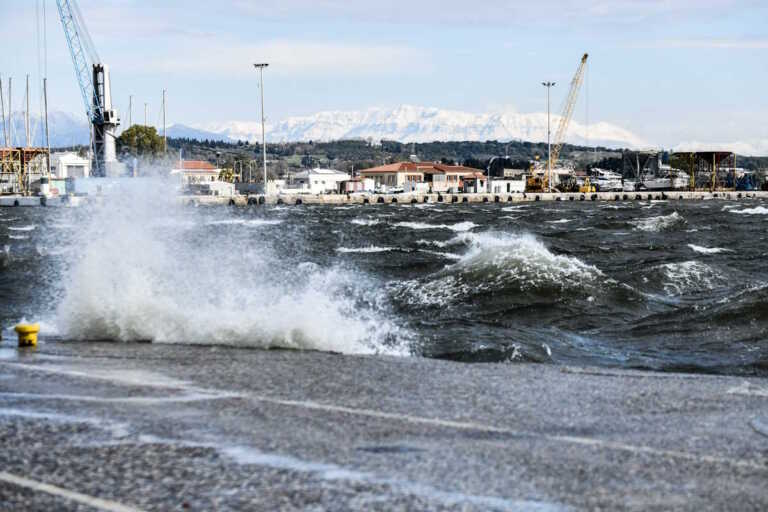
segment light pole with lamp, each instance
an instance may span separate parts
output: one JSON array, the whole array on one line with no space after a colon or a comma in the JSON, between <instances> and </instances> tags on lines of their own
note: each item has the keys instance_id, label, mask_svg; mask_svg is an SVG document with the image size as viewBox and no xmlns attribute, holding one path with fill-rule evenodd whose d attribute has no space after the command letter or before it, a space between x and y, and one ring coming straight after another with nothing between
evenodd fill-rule
<instances>
[{"instance_id":1,"label":"light pole with lamp","mask_svg":"<svg viewBox=\"0 0 768 512\"><path fill-rule=\"evenodd\" d=\"M266 154L265 131L264 93L263 80L263 70L270 64L266 63L257 63L253 66L258 69L260 74L261 109L262 140L263 160L263 173L264 195L266 198L267 192L267 163Z\"/></svg>"},{"instance_id":2,"label":"light pole with lamp","mask_svg":"<svg viewBox=\"0 0 768 512\"><path fill-rule=\"evenodd\" d=\"M551 139L550 116L550 89L556 85L556 82L552 82L546 81L541 84L547 88L547 127L548 149L548 167L547 172L548 190L551 194L552 189L551 184L552 183L551 176L552 169L551 156Z\"/></svg>"}]
</instances>

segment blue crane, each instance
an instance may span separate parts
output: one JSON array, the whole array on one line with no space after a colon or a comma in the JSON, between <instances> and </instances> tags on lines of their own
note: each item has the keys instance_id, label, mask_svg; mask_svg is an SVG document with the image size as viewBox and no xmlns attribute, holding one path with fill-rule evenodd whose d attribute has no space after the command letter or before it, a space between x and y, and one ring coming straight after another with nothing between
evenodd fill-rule
<instances>
[{"instance_id":1,"label":"blue crane","mask_svg":"<svg viewBox=\"0 0 768 512\"><path fill-rule=\"evenodd\" d=\"M61 22L67 41L88 118L92 128L92 140L93 162L91 175L101 177L106 176L110 168L117 165L115 143L117 127L120 123L118 112L112 108L110 79L108 68L100 59L86 27L82 14L75 0L56 0Z\"/></svg>"}]
</instances>

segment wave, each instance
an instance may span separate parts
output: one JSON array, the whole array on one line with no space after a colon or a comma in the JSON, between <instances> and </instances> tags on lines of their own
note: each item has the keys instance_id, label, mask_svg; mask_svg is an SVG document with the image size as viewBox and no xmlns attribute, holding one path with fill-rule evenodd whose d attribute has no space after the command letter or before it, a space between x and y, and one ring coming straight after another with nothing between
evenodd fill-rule
<instances>
[{"instance_id":1,"label":"wave","mask_svg":"<svg viewBox=\"0 0 768 512\"><path fill-rule=\"evenodd\" d=\"M572 219L563 218L563 219L556 220L552 221L545 221L549 224L564 224L572 222Z\"/></svg>"},{"instance_id":2,"label":"wave","mask_svg":"<svg viewBox=\"0 0 768 512\"><path fill-rule=\"evenodd\" d=\"M596 267L585 263L577 258L553 253L540 241L530 234L514 235L503 233L486 232L482 233L462 233L455 238L454 242L466 245L469 249L456 263L427 278L405 282L395 289L395 296L412 305L440 306L455 302L465 301L470 296L491 293L511 292L558 293L569 290L579 293L590 291L604 274Z\"/></svg>"},{"instance_id":3,"label":"wave","mask_svg":"<svg viewBox=\"0 0 768 512\"><path fill-rule=\"evenodd\" d=\"M663 264L655 268L661 271L663 278L662 286L667 294L671 296L677 296L692 293L712 290L725 284L725 277L719 273L716 269L709 265L693 260L689 261Z\"/></svg>"},{"instance_id":4,"label":"wave","mask_svg":"<svg viewBox=\"0 0 768 512\"><path fill-rule=\"evenodd\" d=\"M342 253L375 253L388 252L396 249L389 247L367 246L369 247L350 248L344 247L340 247L336 249L337 252Z\"/></svg>"},{"instance_id":5,"label":"wave","mask_svg":"<svg viewBox=\"0 0 768 512\"><path fill-rule=\"evenodd\" d=\"M684 217L674 211L671 215L652 217L630 221L630 224L634 225L637 230L649 232L659 232L669 230L687 223Z\"/></svg>"},{"instance_id":6,"label":"wave","mask_svg":"<svg viewBox=\"0 0 768 512\"><path fill-rule=\"evenodd\" d=\"M741 210L729 209L730 213L742 214L751 215L763 215L768 214L768 208L762 206L758 206L758 207Z\"/></svg>"},{"instance_id":7,"label":"wave","mask_svg":"<svg viewBox=\"0 0 768 512\"><path fill-rule=\"evenodd\" d=\"M27 232L32 231L36 229L36 225L32 224L33 225L19 226L10 226L7 228L11 231L16 231Z\"/></svg>"},{"instance_id":8,"label":"wave","mask_svg":"<svg viewBox=\"0 0 768 512\"><path fill-rule=\"evenodd\" d=\"M380 220L376 219L353 219L349 222L356 225L367 226L371 226L376 225L380 223Z\"/></svg>"},{"instance_id":9,"label":"wave","mask_svg":"<svg viewBox=\"0 0 768 512\"><path fill-rule=\"evenodd\" d=\"M253 230L210 233L204 211L184 208L160 193L154 195L150 188L142 193L117 195L113 201L89 205L82 228L71 241L72 254L59 269L57 308L52 322L58 335L66 339L127 341L146 340L160 343L215 344L263 348L276 347L350 353L408 353L410 335L388 311L382 287L372 277L352 269L290 261L284 253L262 240L255 244ZM198 227L184 232L153 227L153 218L194 219ZM296 234L287 232L284 238L290 240Z\"/></svg>"},{"instance_id":10,"label":"wave","mask_svg":"<svg viewBox=\"0 0 768 512\"><path fill-rule=\"evenodd\" d=\"M28 236L24 235L9 235L9 239L14 240L25 240L29 238Z\"/></svg>"},{"instance_id":11,"label":"wave","mask_svg":"<svg viewBox=\"0 0 768 512\"><path fill-rule=\"evenodd\" d=\"M209 221L205 224L210 225L241 225L255 227L259 226L274 225L278 225L283 222L280 220L256 219L222 219L218 220Z\"/></svg>"},{"instance_id":12,"label":"wave","mask_svg":"<svg viewBox=\"0 0 768 512\"><path fill-rule=\"evenodd\" d=\"M709 248L692 244L688 244L688 247L694 251L703 254L717 254L727 252L735 252L731 249L719 248Z\"/></svg>"},{"instance_id":13,"label":"wave","mask_svg":"<svg viewBox=\"0 0 768 512\"><path fill-rule=\"evenodd\" d=\"M465 221L453 225L439 224L431 224L420 222L399 222L393 225L395 226L408 228L416 230L431 230L448 229L457 232L464 232L469 231L478 226L476 223Z\"/></svg>"}]
</instances>

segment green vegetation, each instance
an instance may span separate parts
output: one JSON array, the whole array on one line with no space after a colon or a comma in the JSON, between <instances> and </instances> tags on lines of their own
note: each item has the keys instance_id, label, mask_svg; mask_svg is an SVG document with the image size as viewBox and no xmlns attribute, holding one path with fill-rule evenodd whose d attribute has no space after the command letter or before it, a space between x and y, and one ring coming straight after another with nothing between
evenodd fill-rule
<instances>
[{"instance_id":1,"label":"green vegetation","mask_svg":"<svg viewBox=\"0 0 768 512\"><path fill-rule=\"evenodd\" d=\"M154 127L149 127L138 125L134 125L122 133L117 139L117 151L120 158L132 157L147 159L155 159L161 156L163 152L163 138L159 135Z\"/></svg>"}]
</instances>

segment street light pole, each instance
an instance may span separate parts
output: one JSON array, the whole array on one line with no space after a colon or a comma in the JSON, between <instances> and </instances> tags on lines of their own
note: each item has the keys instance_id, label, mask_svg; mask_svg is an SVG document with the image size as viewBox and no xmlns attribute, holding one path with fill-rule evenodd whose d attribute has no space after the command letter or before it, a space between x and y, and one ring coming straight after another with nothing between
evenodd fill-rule
<instances>
[{"instance_id":1,"label":"street light pole","mask_svg":"<svg viewBox=\"0 0 768 512\"><path fill-rule=\"evenodd\" d=\"M258 63L253 66L259 70L260 76L261 110L262 140L263 159L264 191L265 198L267 194L267 159L266 154L265 131L264 93L263 78L264 68L268 67L269 63Z\"/></svg>"},{"instance_id":2,"label":"street light pole","mask_svg":"<svg viewBox=\"0 0 768 512\"><path fill-rule=\"evenodd\" d=\"M552 190L552 179L551 175L552 171L551 152L551 131L550 124L551 126L550 117L550 91L552 87L556 85L555 82L550 82L548 81L541 84L547 88L547 128L548 150L548 171L547 169L548 191L551 192Z\"/></svg>"}]
</instances>

